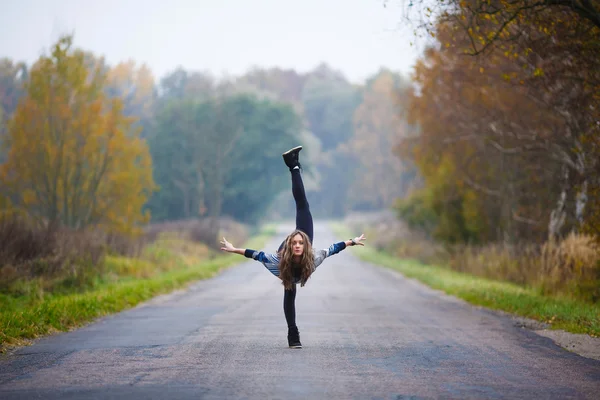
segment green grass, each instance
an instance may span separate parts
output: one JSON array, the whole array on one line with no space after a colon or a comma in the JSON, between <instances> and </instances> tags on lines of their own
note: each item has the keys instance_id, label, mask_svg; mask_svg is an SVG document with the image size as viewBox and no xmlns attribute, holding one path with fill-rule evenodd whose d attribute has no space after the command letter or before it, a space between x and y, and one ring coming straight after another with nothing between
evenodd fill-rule
<instances>
[{"instance_id":1,"label":"green grass","mask_svg":"<svg viewBox=\"0 0 600 400\"><path fill-rule=\"evenodd\" d=\"M191 282L212 277L222 269L244 261L242 256L234 254L220 253L211 259L202 259L193 254L193 244L189 244L187 251L181 251L181 246L175 251L168 247L169 242L156 242L145 251L151 256L143 259L129 259L122 257L108 257L106 263L107 274L94 284L92 289L78 293L45 294L37 295L35 291L19 296L0 295L0 351L5 351L10 345L25 345L30 340L53 332L64 331L81 326L97 318L133 307L160 294L164 294L185 286ZM262 248L273 233L268 229L244 245L253 248Z\"/></svg>"},{"instance_id":2,"label":"green grass","mask_svg":"<svg viewBox=\"0 0 600 400\"><path fill-rule=\"evenodd\" d=\"M526 288L510 283L491 280L462 273L438 266L427 265L414 260L401 259L384 252L371 248L367 245L355 253L358 257L367 262L396 270L407 277L415 279L433 288L462 299L472 304L503 311L551 324L551 329L560 329L574 333L584 333L593 336L600 336L600 305L595 305L569 298L544 296L534 288ZM331 225L333 230L341 237L349 237L349 230L342 224L336 223Z\"/></svg>"}]
</instances>

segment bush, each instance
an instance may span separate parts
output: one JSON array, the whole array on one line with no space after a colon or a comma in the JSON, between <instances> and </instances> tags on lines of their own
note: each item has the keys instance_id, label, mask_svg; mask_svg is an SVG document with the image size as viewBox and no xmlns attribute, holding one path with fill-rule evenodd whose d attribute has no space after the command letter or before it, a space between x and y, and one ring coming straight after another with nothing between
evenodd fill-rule
<instances>
[{"instance_id":1,"label":"bush","mask_svg":"<svg viewBox=\"0 0 600 400\"><path fill-rule=\"evenodd\" d=\"M213 249L219 249L220 236L226 236L228 240L235 244L245 242L248 238L248 231L246 227L230 218L226 217L220 217L217 224L211 224L210 218L181 220L158 223L150 225L146 230L145 235L147 238L153 237L155 238L166 233L173 234L182 238L205 244Z\"/></svg>"},{"instance_id":2,"label":"bush","mask_svg":"<svg viewBox=\"0 0 600 400\"><path fill-rule=\"evenodd\" d=\"M64 228L41 228L24 219L15 217L0 218L0 241L2 245L0 249L0 290L6 291L12 288L20 292L18 288L28 286L15 284L20 280L25 281L39 280L41 289L67 280L73 285L82 284L89 281L92 275L96 275L101 272L96 268L101 265L105 253L104 244L99 236L89 231L76 231Z\"/></svg>"},{"instance_id":3,"label":"bush","mask_svg":"<svg viewBox=\"0 0 600 400\"><path fill-rule=\"evenodd\" d=\"M193 253L202 258L209 256L207 246L213 249L219 248L218 237L225 236L234 243L244 243L248 237L247 227L228 218L220 218L217 224L211 224L208 219L178 221L149 225L141 235L133 236L113 234L91 229L80 231L64 228L42 229L25 218L13 216L6 216L0 219L0 291L13 295L26 295L40 297L47 292L70 292L87 289L95 285L98 279L115 273L106 269L106 255L122 256L137 263L130 268L125 265L118 267L124 271L135 271L137 277L150 276L156 268L155 264L143 265L148 258L160 258L160 268L171 268L172 260L159 253L160 247L155 248L149 245L160 238L169 238L171 248L186 254L191 250L185 246L194 246ZM202 245L195 246L185 240L196 241ZM137 276L137 270L144 271L141 275Z\"/></svg>"}]
</instances>

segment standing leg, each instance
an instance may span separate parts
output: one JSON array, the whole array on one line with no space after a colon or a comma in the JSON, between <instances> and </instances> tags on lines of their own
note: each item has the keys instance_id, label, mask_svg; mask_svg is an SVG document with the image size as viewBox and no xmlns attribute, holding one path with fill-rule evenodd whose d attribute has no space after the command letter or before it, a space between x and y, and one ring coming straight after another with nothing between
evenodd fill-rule
<instances>
[{"instance_id":1,"label":"standing leg","mask_svg":"<svg viewBox=\"0 0 600 400\"><path fill-rule=\"evenodd\" d=\"M299 336L299 331L296 325L295 316L295 305L296 289L296 285L293 285L293 290L285 290L284 295L284 311L286 319L288 326L288 344L290 348L300 348L302 347Z\"/></svg>"},{"instance_id":2,"label":"standing leg","mask_svg":"<svg viewBox=\"0 0 600 400\"><path fill-rule=\"evenodd\" d=\"M296 294L296 285L293 285L293 288L290 290L284 290L284 300L283 304L286 321L289 329L296 328L295 300Z\"/></svg>"}]
</instances>

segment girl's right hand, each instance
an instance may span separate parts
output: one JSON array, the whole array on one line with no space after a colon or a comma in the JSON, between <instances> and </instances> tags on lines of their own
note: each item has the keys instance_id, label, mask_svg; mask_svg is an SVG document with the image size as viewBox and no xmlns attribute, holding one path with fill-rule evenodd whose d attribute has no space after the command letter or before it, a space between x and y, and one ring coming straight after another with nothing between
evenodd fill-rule
<instances>
[{"instance_id":1,"label":"girl's right hand","mask_svg":"<svg viewBox=\"0 0 600 400\"><path fill-rule=\"evenodd\" d=\"M235 251L235 247L223 237L223 238L220 243L224 246L220 248L222 251L231 252Z\"/></svg>"}]
</instances>

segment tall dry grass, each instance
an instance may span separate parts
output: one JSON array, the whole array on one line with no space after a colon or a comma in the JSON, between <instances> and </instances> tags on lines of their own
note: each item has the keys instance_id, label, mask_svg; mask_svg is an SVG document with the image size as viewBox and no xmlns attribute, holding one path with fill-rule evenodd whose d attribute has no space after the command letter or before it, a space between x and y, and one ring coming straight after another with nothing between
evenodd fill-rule
<instances>
[{"instance_id":1,"label":"tall dry grass","mask_svg":"<svg viewBox=\"0 0 600 400\"><path fill-rule=\"evenodd\" d=\"M590 235L576 234L572 233L560 242L550 241L543 245L540 260L539 283L544 293L573 293L577 296L593 302L600 302L600 246L596 238Z\"/></svg>"},{"instance_id":2,"label":"tall dry grass","mask_svg":"<svg viewBox=\"0 0 600 400\"><path fill-rule=\"evenodd\" d=\"M542 293L550 295L563 295L575 297L591 302L600 302L600 247L596 238L588 235L572 233L561 240L549 241L541 245L530 245L510 246L493 244L485 246L467 246L454 248L449 264L452 269L492 279L507 281L526 286L539 288Z\"/></svg>"},{"instance_id":3,"label":"tall dry grass","mask_svg":"<svg viewBox=\"0 0 600 400\"><path fill-rule=\"evenodd\" d=\"M594 303L600 302L600 245L597 238L587 235L573 233L559 241L549 241L540 245L532 244L507 245L503 244L490 244L482 246L463 245L457 246L443 246L429 240L417 232L412 232L390 212L369 214L355 214L348 216L344 222L355 231L365 231L370 245L399 257L416 259L424 263L446 266L454 270L495 280L512 282L524 286L539 289L542 294L568 296Z\"/></svg>"}]
</instances>

